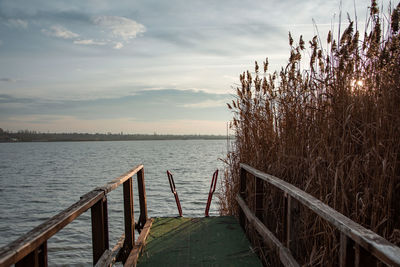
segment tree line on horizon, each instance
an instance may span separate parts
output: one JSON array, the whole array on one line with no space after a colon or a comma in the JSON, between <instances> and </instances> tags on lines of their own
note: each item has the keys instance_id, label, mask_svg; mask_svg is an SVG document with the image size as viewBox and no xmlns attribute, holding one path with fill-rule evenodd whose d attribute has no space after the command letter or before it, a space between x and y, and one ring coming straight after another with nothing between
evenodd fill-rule
<instances>
[{"instance_id":1,"label":"tree line on horizon","mask_svg":"<svg viewBox=\"0 0 400 267\"><path fill-rule=\"evenodd\" d=\"M162 134L124 134L123 132L119 133L79 133L46 133L28 130L21 130L14 132L4 130L0 128L0 142L45 142L68 141L119 141L142 140L215 140L227 139L227 136L221 135L202 135L198 134L184 135Z\"/></svg>"}]
</instances>

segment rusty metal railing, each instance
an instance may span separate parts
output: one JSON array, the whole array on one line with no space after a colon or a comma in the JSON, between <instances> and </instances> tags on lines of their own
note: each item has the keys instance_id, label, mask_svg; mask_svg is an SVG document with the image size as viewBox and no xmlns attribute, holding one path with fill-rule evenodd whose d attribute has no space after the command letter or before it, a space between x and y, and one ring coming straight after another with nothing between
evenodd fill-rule
<instances>
[{"instance_id":1,"label":"rusty metal railing","mask_svg":"<svg viewBox=\"0 0 400 267\"><path fill-rule=\"evenodd\" d=\"M208 198L205 210L205 217L209 217L209 210L211 203L213 194L215 191L217 182L218 174L218 168L214 173L212 179L212 181L210 187Z\"/></svg>"},{"instance_id":2,"label":"rusty metal railing","mask_svg":"<svg viewBox=\"0 0 400 267\"><path fill-rule=\"evenodd\" d=\"M182 210L178 194L176 190L176 187L174 181L173 176L170 171L167 170L167 174L170 186L171 192L173 193L176 203L178 210L179 216L181 217L183 216L182 211Z\"/></svg>"}]
</instances>

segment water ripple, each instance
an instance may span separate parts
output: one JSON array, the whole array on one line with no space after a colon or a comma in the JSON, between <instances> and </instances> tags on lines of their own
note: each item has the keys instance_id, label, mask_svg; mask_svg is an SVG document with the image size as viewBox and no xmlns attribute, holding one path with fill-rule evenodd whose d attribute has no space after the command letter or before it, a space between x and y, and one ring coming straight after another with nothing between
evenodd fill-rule
<instances>
[{"instance_id":1,"label":"water ripple","mask_svg":"<svg viewBox=\"0 0 400 267\"><path fill-rule=\"evenodd\" d=\"M167 169L173 173L184 215L194 217L204 216L204 210L212 175L216 168L223 168L222 162L217 159L226 156L226 141L222 140L208 141L200 140L190 141L167 141L87 142L31 143L0 143L0 246L5 245L79 200L80 196L120 175L141 162L145 167L145 173L148 213L152 217L178 216L175 200L170 190L166 174ZM49 259L49 266L87 266L92 264L91 237L91 218L90 209L54 236L48 241ZM110 239L110 247L115 243L123 232L123 205L122 186L108 195L108 204ZM139 206L136 179L134 179L134 201L135 219L139 216ZM218 215L217 198L215 195L210 210L211 215Z\"/></svg>"}]
</instances>

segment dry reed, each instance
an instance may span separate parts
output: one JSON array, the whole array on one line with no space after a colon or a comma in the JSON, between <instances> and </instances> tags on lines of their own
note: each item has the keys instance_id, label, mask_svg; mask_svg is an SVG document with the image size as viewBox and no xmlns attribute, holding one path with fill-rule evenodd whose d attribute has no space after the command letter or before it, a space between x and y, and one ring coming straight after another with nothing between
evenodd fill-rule
<instances>
[{"instance_id":1,"label":"dry reed","mask_svg":"<svg viewBox=\"0 0 400 267\"><path fill-rule=\"evenodd\" d=\"M231 126L235 133L233 145L225 160L227 164L220 200L222 214L237 214L237 206L234 196L238 193L239 169L238 164L242 162L294 184L355 221L376 232L396 245L400 245L400 38L399 29L400 3L386 18L378 9L376 1L372 1L363 39L350 20L348 26L337 41L329 31L326 42L327 48L323 49L318 35L309 42L309 50L301 36L297 45L289 33L290 56L288 64L279 71L267 75L268 59L263 63L261 71L256 61L254 73L247 72L240 75L241 86L237 88L235 99L227 107L233 111ZM338 259L338 235L328 223L319 220L305 209L302 213L301 241L296 254L300 263L310 266L335 266ZM282 240L282 224L274 218L281 218L283 202L279 192L269 191L265 195L265 223ZM301 61L308 50L310 55L309 70L301 69ZM274 265L274 260L266 257L264 263Z\"/></svg>"}]
</instances>

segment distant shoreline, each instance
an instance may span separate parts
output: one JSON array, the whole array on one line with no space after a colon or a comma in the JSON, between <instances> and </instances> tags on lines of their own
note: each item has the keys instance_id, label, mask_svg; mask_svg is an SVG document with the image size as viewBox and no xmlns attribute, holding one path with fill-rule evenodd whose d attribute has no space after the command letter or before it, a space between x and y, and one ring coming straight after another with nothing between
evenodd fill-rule
<instances>
[{"instance_id":1,"label":"distant shoreline","mask_svg":"<svg viewBox=\"0 0 400 267\"><path fill-rule=\"evenodd\" d=\"M9 132L3 130L0 134L0 142L3 143L30 142L69 142L100 141L141 141L172 140L225 140L229 137L222 135L179 135L145 134L114 134L110 133L106 134L98 133L94 134L84 133L40 133L29 131Z\"/></svg>"}]
</instances>

